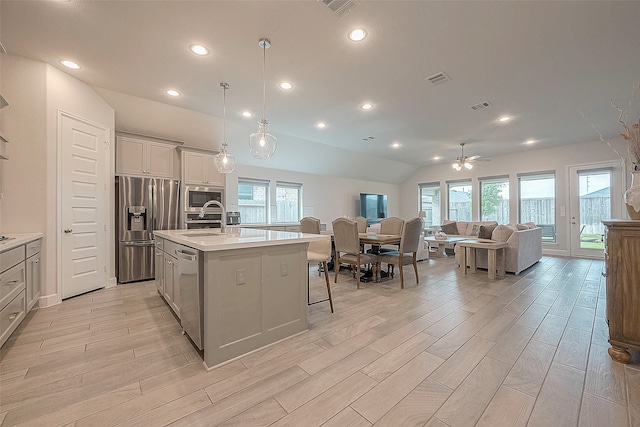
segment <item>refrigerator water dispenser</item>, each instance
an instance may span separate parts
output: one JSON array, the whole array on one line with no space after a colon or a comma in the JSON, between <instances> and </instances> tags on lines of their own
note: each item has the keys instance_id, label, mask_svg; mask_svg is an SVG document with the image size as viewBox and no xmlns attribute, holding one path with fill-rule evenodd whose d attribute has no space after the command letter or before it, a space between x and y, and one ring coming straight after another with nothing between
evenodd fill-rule
<instances>
[{"instance_id":1,"label":"refrigerator water dispenser","mask_svg":"<svg viewBox=\"0 0 640 427\"><path fill-rule=\"evenodd\" d=\"M127 231L145 231L146 217L146 207L142 206L131 206L127 208Z\"/></svg>"}]
</instances>

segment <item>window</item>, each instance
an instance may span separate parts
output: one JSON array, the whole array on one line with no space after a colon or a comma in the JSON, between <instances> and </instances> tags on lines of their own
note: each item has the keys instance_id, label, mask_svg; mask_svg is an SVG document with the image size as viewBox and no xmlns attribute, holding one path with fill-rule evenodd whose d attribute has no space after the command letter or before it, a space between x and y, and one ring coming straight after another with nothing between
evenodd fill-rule
<instances>
[{"instance_id":1,"label":"window","mask_svg":"<svg viewBox=\"0 0 640 427\"><path fill-rule=\"evenodd\" d=\"M281 223L292 223L299 222L301 216L302 206L302 184L282 182L276 182L276 222Z\"/></svg>"},{"instance_id":2,"label":"window","mask_svg":"<svg viewBox=\"0 0 640 427\"><path fill-rule=\"evenodd\" d=\"M438 226L443 222L441 220L440 183L429 183L427 184L419 184L419 205L420 211L425 211L425 227Z\"/></svg>"},{"instance_id":3,"label":"window","mask_svg":"<svg viewBox=\"0 0 640 427\"><path fill-rule=\"evenodd\" d=\"M542 229L542 238L543 242L556 242L555 213L555 172L544 173L518 176L519 184L519 199L520 213L519 222L532 222Z\"/></svg>"},{"instance_id":4,"label":"window","mask_svg":"<svg viewBox=\"0 0 640 427\"><path fill-rule=\"evenodd\" d=\"M269 181L238 178L238 205L242 223L255 224L268 223L268 207Z\"/></svg>"},{"instance_id":5,"label":"window","mask_svg":"<svg viewBox=\"0 0 640 427\"><path fill-rule=\"evenodd\" d=\"M449 204L448 215L448 219L454 221L472 221L472 211L471 207L472 203L472 190L471 181L456 181L447 183L448 189L448 198Z\"/></svg>"},{"instance_id":6,"label":"window","mask_svg":"<svg viewBox=\"0 0 640 427\"><path fill-rule=\"evenodd\" d=\"M500 224L509 224L509 177L502 177L480 178L480 215L481 221L495 221Z\"/></svg>"}]
</instances>

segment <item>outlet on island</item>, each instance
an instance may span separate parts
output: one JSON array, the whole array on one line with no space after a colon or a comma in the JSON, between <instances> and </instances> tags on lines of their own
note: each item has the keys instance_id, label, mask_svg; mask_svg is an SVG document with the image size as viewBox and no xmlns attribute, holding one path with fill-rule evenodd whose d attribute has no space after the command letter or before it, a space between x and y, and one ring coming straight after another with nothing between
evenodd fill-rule
<instances>
[{"instance_id":1,"label":"outlet on island","mask_svg":"<svg viewBox=\"0 0 640 427\"><path fill-rule=\"evenodd\" d=\"M244 269L237 269L236 272L236 285L241 285L246 283L245 274L246 270Z\"/></svg>"},{"instance_id":2,"label":"outlet on island","mask_svg":"<svg viewBox=\"0 0 640 427\"><path fill-rule=\"evenodd\" d=\"M280 264L280 276L283 277L288 275L288 263L285 262Z\"/></svg>"}]
</instances>

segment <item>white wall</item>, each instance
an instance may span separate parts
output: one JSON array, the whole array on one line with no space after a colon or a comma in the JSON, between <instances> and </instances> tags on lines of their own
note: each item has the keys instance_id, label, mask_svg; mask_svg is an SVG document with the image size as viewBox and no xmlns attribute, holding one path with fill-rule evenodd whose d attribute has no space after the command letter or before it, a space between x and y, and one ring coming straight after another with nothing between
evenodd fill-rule
<instances>
[{"instance_id":1,"label":"white wall","mask_svg":"<svg viewBox=\"0 0 640 427\"><path fill-rule=\"evenodd\" d=\"M492 158L489 162L476 162L473 169L457 172L448 164L422 168L405 181L401 186L401 214L404 218L415 214L419 206L418 187L419 183L440 182L443 196L447 193L446 180L471 179L473 187L472 203L474 221L479 219L478 178L493 176L508 175L510 179L510 215L512 223L517 222L518 173L554 171L556 175L556 224L557 242L553 244L545 244L543 251L548 254L569 255L569 222L570 216L568 170L569 166L579 165L609 161L622 161L606 143L600 141L537 150L533 147L523 147L522 152ZM614 216L622 214L623 192L627 187L623 180L623 189L618 193L612 191L612 204L614 204ZM611 141L621 155L626 153L625 141ZM629 174L618 167L613 173L622 174L628 180ZM443 208L442 217L446 219L446 197L442 197ZM563 218L560 213L563 206L566 214Z\"/></svg>"},{"instance_id":2,"label":"white wall","mask_svg":"<svg viewBox=\"0 0 640 427\"><path fill-rule=\"evenodd\" d=\"M115 127L114 111L93 89L75 78L49 65L14 55L2 55L2 92L11 104L3 112L6 136L11 141L9 154L10 160L4 163L2 169L2 183L3 197L0 209L2 233L43 232L41 306L58 303L61 295L57 264L57 238L59 215L59 197L57 185L58 169L58 111L64 111L101 125L111 130ZM110 278L114 278L114 239L109 238L109 266ZM106 235L113 236L113 209L109 209L109 228ZM110 149L109 158L109 176L113 175L114 150ZM109 198L109 205L113 206L114 195L112 189L104 196ZM113 130L110 138L113 147Z\"/></svg>"},{"instance_id":3,"label":"white wall","mask_svg":"<svg viewBox=\"0 0 640 427\"><path fill-rule=\"evenodd\" d=\"M109 141L111 148L108 153L107 166L109 176L113 176L115 169L115 145L114 141L115 117L114 109L109 105L89 86L77 79L54 67L47 65L47 109L46 113L47 131L47 145L46 149L47 161L47 241L46 248L49 261L46 265L46 276L50 280L43 292L43 298L50 302L61 302L61 284L51 279L59 277L56 253L58 244L59 208L60 195L57 188L58 166L58 117L59 111L66 112L111 130L109 134ZM115 284L115 257L114 222L114 187L112 184L105 196L109 198L107 238L109 245L107 252L109 258L107 269L111 284Z\"/></svg>"},{"instance_id":4,"label":"white wall","mask_svg":"<svg viewBox=\"0 0 640 427\"><path fill-rule=\"evenodd\" d=\"M357 180L333 176L304 173L242 165L237 165L233 172L227 175L226 198L227 204L225 205L229 211L237 211L238 189L237 191L238 178L249 178L270 180L270 196L271 204L275 206L275 187L276 181L283 181L303 184L303 205L309 213L327 224L327 228L331 229L331 223L334 219L346 215L352 217L359 215L359 196L360 192L384 194L388 195L388 216L400 216L400 186L396 185L370 181Z\"/></svg>"}]
</instances>

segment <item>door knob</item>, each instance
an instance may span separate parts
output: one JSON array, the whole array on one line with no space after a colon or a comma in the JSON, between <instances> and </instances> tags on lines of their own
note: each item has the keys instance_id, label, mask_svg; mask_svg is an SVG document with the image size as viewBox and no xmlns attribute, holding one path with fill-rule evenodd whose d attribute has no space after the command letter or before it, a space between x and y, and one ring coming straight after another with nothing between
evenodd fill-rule
<instances>
[{"instance_id":1,"label":"door knob","mask_svg":"<svg viewBox=\"0 0 640 427\"><path fill-rule=\"evenodd\" d=\"M64 233L71 233L73 230L70 228L66 229L64 229Z\"/></svg>"}]
</instances>

